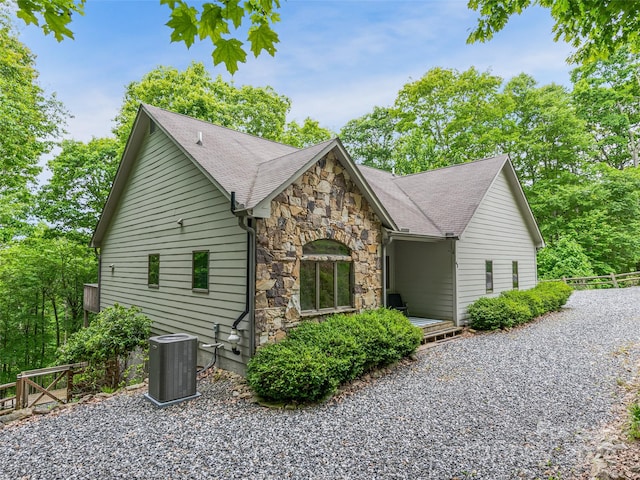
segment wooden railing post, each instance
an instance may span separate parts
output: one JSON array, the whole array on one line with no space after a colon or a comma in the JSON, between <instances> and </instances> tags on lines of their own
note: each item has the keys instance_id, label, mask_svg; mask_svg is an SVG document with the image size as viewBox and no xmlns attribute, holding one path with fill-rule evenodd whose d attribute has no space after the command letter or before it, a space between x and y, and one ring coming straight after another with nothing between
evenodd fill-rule
<instances>
[{"instance_id":1,"label":"wooden railing post","mask_svg":"<svg viewBox=\"0 0 640 480\"><path fill-rule=\"evenodd\" d=\"M72 395L73 377L74 374L71 368L67 371L67 395L66 400L68 404L71 400Z\"/></svg>"},{"instance_id":2,"label":"wooden railing post","mask_svg":"<svg viewBox=\"0 0 640 480\"><path fill-rule=\"evenodd\" d=\"M15 410L19 410L22 408L23 386L21 375L17 375L16 384L16 393L15 406Z\"/></svg>"},{"instance_id":3,"label":"wooden railing post","mask_svg":"<svg viewBox=\"0 0 640 480\"><path fill-rule=\"evenodd\" d=\"M618 284L616 278L615 273L611 272L610 276L612 281L614 288L618 288Z\"/></svg>"}]
</instances>

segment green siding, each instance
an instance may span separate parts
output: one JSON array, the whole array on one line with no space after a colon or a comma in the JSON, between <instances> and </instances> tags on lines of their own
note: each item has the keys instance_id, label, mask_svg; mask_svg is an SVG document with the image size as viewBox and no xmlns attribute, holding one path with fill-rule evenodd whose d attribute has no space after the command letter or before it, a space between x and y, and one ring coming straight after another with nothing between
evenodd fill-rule
<instances>
[{"instance_id":1,"label":"green siding","mask_svg":"<svg viewBox=\"0 0 640 480\"><path fill-rule=\"evenodd\" d=\"M425 318L448 320L453 320L453 284L451 242L445 241L430 243L407 241L394 241L394 290L401 294L404 302L408 304L409 315Z\"/></svg>"},{"instance_id":2,"label":"green siding","mask_svg":"<svg viewBox=\"0 0 640 480\"><path fill-rule=\"evenodd\" d=\"M459 321L464 322L468 317L466 312L467 306L481 296L497 296L500 292L512 289L512 261L518 261L519 269L519 288L523 290L534 287L537 281L536 266L536 251L535 244L504 173L502 171L482 202L457 245L457 296ZM488 259L493 261L493 293L487 294L485 288L485 263Z\"/></svg>"},{"instance_id":3,"label":"green siding","mask_svg":"<svg viewBox=\"0 0 640 480\"><path fill-rule=\"evenodd\" d=\"M161 131L147 136L137 158L104 239L102 249L101 308L117 303L138 306L154 321L154 334L185 332L196 335L201 343L213 343L212 325L217 322L220 326L218 341L226 341L232 323L245 308L247 235L229 209L229 201ZM210 250L209 293L193 292L191 288L191 253L195 250ZM219 351L221 367L242 373L249 354L247 337L242 356L232 355L229 347ZM148 288L147 283L148 256L151 252L160 254L159 288ZM204 364L210 361L212 350L200 350L199 363ZM176 221L183 219L182 228Z\"/></svg>"}]
</instances>

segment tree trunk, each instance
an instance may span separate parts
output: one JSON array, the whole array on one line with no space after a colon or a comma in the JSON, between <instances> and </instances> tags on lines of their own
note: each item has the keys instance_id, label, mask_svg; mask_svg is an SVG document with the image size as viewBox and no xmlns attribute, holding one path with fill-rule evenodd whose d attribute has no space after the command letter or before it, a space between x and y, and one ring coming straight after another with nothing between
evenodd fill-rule
<instances>
[{"instance_id":1,"label":"tree trunk","mask_svg":"<svg viewBox=\"0 0 640 480\"><path fill-rule=\"evenodd\" d=\"M52 296L51 300L52 306L54 313L56 328L56 347L60 347L60 324L55 297L56 296Z\"/></svg>"}]
</instances>

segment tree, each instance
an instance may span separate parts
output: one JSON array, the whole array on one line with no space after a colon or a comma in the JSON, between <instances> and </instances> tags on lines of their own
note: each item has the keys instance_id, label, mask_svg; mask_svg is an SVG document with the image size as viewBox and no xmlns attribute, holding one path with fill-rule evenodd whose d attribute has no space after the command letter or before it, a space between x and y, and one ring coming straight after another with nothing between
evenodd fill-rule
<instances>
[{"instance_id":1,"label":"tree","mask_svg":"<svg viewBox=\"0 0 640 480\"><path fill-rule=\"evenodd\" d=\"M5 244L0 247L0 352L0 383L8 382L19 371L45 366L54 358L55 348L61 345L66 337L80 328L82 321L83 284L96 280L97 264L95 255L85 246L65 238L50 238L47 227L38 226L28 238Z\"/></svg>"},{"instance_id":2,"label":"tree","mask_svg":"<svg viewBox=\"0 0 640 480\"><path fill-rule=\"evenodd\" d=\"M508 101L508 105L503 128L503 136L499 142L504 153L508 153L521 180L527 184L532 184L541 179L557 178L561 172L570 172L577 173L590 158L593 146L584 121L579 118L573 105L571 96L564 87L554 84L538 87L532 76L521 74L508 81L503 92Z\"/></svg>"},{"instance_id":3,"label":"tree","mask_svg":"<svg viewBox=\"0 0 640 480\"><path fill-rule=\"evenodd\" d=\"M277 140L281 142L299 148L303 148L317 144L330 139L334 136L331 131L320 126L318 122L308 117L304 121L301 126L295 121L289 122L285 127L283 132Z\"/></svg>"},{"instance_id":4,"label":"tree","mask_svg":"<svg viewBox=\"0 0 640 480\"><path fill-rule=\"evenodd\" d=\"M453 69L432 68L419 80L405 85L400 91L395 102L395 110L399 120L396 129L400 133L396 144L398 161L406 162L409 166L414 162L428 162L431 168L460 163L477 159L497 153L497 149L504 109L499 91L503 79L488 72L480 73L473 67L463 73Z\"/></svg>"},{"instance_id":5,"label":"tree","mask_svg":"<svg viewBox=\"0 0 640 480\"><path fill-rule=\"evenodd\" d=\"M43 186L38 195L37 215L48 222L59 231L80 233L79 239L88 242L88 237L95 227L106 200L118 166L119 158L118 153L119 143L113 138L94 139L87 143L70 140L62 141L62 151L47 163L52 175L47 184Z\"/></svg>"},{"instance_id":6,"label":"tree","mask_svg":"<svg viewBox=\"0 0 640 480\"><path fill-rule=\"evenodd\" d=\"M599 153L599 160L619 169L629 165L638 166L640 153L640 54L631 53L629 47L623 47L614 53L607 59L579 66L571 72L571 79L574 84L573 95L579 114L587 123L589 130L596 141Z\"/></svg>"},{"instance_id":7,"label":"tree","mask_svg":"<svg viewBox=\"0 0 640 480\"><path fill-rule=\"evenodd\" d=\"M496 33L504 28L511 16L518 14L530 6L535 5L550 9L551 16L556 20L553 28L555 41L562 39L578 49L572 57L573 61L588 62L611 55L621 46L629 45L634 52L640 52L640 2L631 0L469 0L468 7L480 13L477 28L468 36L467 43L489 41Z\"/></svg>"},{"instance_id":8,"label":"tree","mask_svg":"<svg viewBox=\"0 0 640 480\"><path fill-rule=\"evenodd\" d=\"M270 86L262 88L247 86L236 88L219 77L212 79L202 63L193 63L182 72L172 67L159 67L144 75L140 81L131 83L127 86L123 104L117 117L114 132L123 146L128 136L140 103L146 103L261 137L276 140L283 134L286 116L290 108L290 99L277 94Z\"/></svg>"},{"instance_id":9,"label":"tree","mask_svg":"<svg viewBox=\"0 0 640 480\"><path fill-rule=\"evenodd\" d=\"M292 102L285 96L277 94L271 87L236 86L226 82L219 76L213 79L202 64L193 62L184 72L171 67L159 67L144 75L140 81L130 83L126 90L123 104L117 117L114 132L123 148L130 131L140 103L145 103L261 137L290 144L296 146L305 146L331 137L331 132L319 126L318 122L307 117L302 126L294 122L287 124L286 119Z\"/></svg>"},{"instance_id":10,"label":"tree","mask_svg":"<svg viewBox=\"0 0 640 480\"><path fill-rule=\"evenodd\" d=\"M394 157L396 139L397 135L395 129L397 122L397 117L391 108L375 106L372 112L346 123L340 133L340 137L348 149L353 158L358 162L368 166L389 171L393 170L395 166Z\"/></svg>"},{"instance_id":11,"label":"tree","mask_svg":"<svg viewBox=\"0 0 640 480\"><path fill-rule=\"evenodd\" d=\"M237 36L248 21L250 26L246 31L246 39L250 44L250 50L257 58L264 50L272 56L277 52L275 46L279 41L278 36L271 26L280 20L277 11L280 7L280 0L213 0L194 6L192 2L181 0L160 0L161 4L168 6L171 12L169 21L165 24L172 29L171 42L183 42L188 48L198 39L211 41L213 47L212 56L214 65L224 63L227 70L232 74L238 69L238 63L246 61L247 52L242 41L230 35L231 30ZM84 16L84 7L86 0L17 0L17 16L27 24L33 24L40 27L46 35L53 34L57 41L62 41L65 37L73 39L73 33L69 27L74 14Z\"/></svg>"},{"instance_id":12,"label":"tree","mask_svg":"<svg viewBox=\"0 0 640 480\"><path fill-rule=\"evenodd\" d=\"M565 173L555 179L541 180L526 191L533 212L538 221L543 236L550 247L557 245L562 238L571 238L580 245L587 256L594 271L598 274L633 271L638 268L640 260L640 171L632 167L621 171L602 163L589 166L581 175Z\"/></svg>"},{"instance_id":13,"label":"tree","mask_svg":"<svg viewBox=\"0 0 640 480\"><path fill-rule=\"evenodd\" d=\"M537 255L538 274L540 278L547 279L559 279L563 277L582 277L594 275L590 260L579 243L577 243L572 237L563 236L554 243L543 248Z\"/></svg>"},{"instance_id":14,"label":"tree","mask_svg":"<svg viewBox=\"0 0 640 480\"><path fill-rule=\"evenodd\" d=\"M7 241L17 234L24 233L26 216L31 199L29 187L34 183L41 169L38 165L38 158L52 148L54 139L61 133L61 126L64 121L64 113L61 104L53 97L47 97L37 82L38 74L34 67L35 60L33 54L18 40L6 15L0 11L0 242Z\"/></svg>"}]
</instances>

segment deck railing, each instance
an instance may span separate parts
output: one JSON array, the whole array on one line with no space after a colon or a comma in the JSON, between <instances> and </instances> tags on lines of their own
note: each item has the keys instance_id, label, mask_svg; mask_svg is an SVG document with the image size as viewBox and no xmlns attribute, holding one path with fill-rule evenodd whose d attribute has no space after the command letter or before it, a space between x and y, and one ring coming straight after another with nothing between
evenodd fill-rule
<instances>
[{"instance_id":1,"label":"deck railing","mask_svg":"<svg viewBox=\"0 0 640 480\"><path fill-rule=\"evenodd\" d=\"M618 274L612 273L608 275L583 277L564 277L560 280L577 289L584 288L597 288L602 287L609 288L611 287L616 288L640 284L640 271L633 272Z\"/></svg>"},{"instance_id":2,"label":"deck railing","mask_svg":"<svg viewBox=\"0 0 640 480\"><path fill-rule=\"evenodd\" d=\"M9 383L0 385L0 412L11 409L15 409L16 405L16 382Z\"/></svg>"},{"instance_id":3,"label":"deck railing","mask_svg":"<svg viewBox=\"0 0 640 480\"><path fill-rule=\"evenodd\" d=\"M84 310L89 312L98 313L100 308L99 303L99 284L84 284L84 294L83 298Z\"/></svg>"},{"instance_id":4,"label":"deck railing","mask_svg":"<svg viewBox=\"0 0 640 480\"><path fill-rule=\"evenodd\" d=\"M15 384L15 393L14 400L16 409L29 408L41 403L55 402L58 403L68 403L71 398L73 386L73 378L75 374L79 373L87 366L87 362L79 363L26 371L18 375ZM8 397L0 400L0 402L9 401L12 397ZM7 386L3 384L0 388Z\"/></svg>"}]
</instances>

